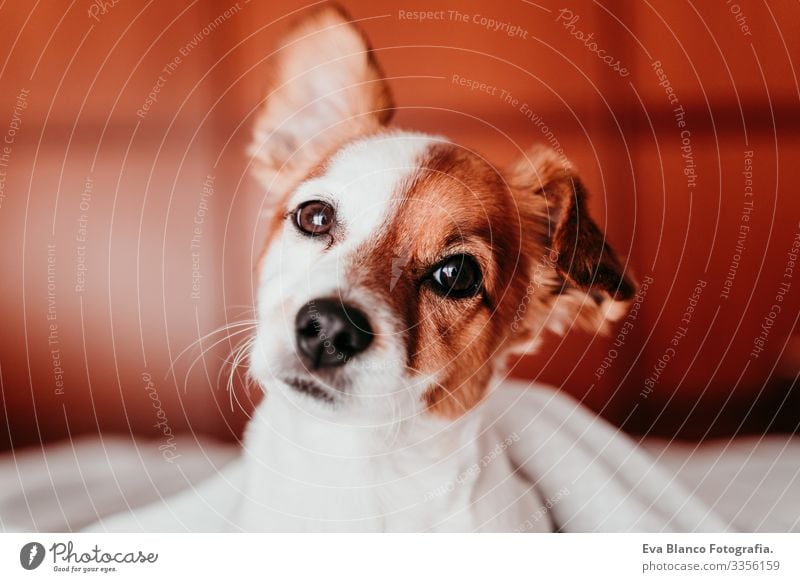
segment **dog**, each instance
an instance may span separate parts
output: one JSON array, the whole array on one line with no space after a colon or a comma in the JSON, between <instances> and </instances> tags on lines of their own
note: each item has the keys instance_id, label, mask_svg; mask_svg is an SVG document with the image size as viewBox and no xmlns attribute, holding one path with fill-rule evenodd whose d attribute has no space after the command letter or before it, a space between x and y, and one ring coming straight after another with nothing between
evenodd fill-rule
<instances>
[{"instance_id":1,"label":"dog","mask_svg":"<svg viewBox=\"0 0 800 582\"><path fill-rule=\"evenodd\" d=\"M498 169L479 154L439 136L392 128L393 96L365 37L342 9L326 4L297 23L279 44L268 94L256 117L250 153L255 176L264 191L271 227L258 263L257 327L249 354L250 373L267 392L246 429L242 457L210 482L157 506L105 521L99 529L282 531L559 531L566 527L551 508L558 502L538 487L530 449L576 419L602 423L587 411L567 406L557 425L534 437L527 428L554 392L509 387L503 373L509 355L535 351L543 334L577 326L596 331L623 315L636 290L634 280L587 211L587 192L569 162L551 150L536 146L509 168ZM629 527L641 516L634 515L624 524L603 521L611 530ZM575 512L575 529L598 529ZM603 482L588 481L589 491Z\"/></svg>"}]
</instances>

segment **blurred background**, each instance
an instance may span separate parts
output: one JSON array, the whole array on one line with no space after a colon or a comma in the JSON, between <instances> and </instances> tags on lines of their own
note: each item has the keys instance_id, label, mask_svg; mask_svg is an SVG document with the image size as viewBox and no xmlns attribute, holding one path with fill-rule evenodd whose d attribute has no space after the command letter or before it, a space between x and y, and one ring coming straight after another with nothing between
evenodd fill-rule
<instances>
[{"instance_id":1,"label":"blurred background","mask_svg":"<svg viewBox=\"0 0 800 582\"><path fill-rule=\"evenodd\" d=\"M592 194L591 209L643 285L634 310L607 338L577 333L549 338L540 354L512 363L513 375L558 385L633 434L697 440L742 433L795 432L800 424L800 338L797 326L800 315L800 195L800 90L798 76L800 6L795 1L641 2L473 2L350 0L342 3L367 33L396 95L398 125L444 134L504 165L536 141L564 151L579 169ZM233 392L227 389L233 349L247 334L211 331L252 316L254 267L264 239L263 193L249 174L245 151L254 111L264 99L271 52L280 33L306 9L301 2L80 0L69 2L6 2L0 5L0 242L2 249L0 288L0 383L5 430L0 430L0 450L102 431L157 438L185 432L235 441L261 393L233 371Z\"/></svg>"}]
</instances>

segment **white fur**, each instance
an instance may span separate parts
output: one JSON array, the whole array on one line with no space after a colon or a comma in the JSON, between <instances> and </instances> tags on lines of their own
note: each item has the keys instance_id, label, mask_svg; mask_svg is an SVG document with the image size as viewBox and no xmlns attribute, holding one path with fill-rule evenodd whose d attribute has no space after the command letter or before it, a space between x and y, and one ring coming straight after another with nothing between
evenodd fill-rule
<instances>
[{"instance_id":1,"label":"white fur","mask_svg":"<svg viewBox=\"0 0 800 582\"><path fill-rule=\"evenodd\" d=\"M503 434L504 427L487 424L486 420L495 418L482 405L452 424L429 416L406 421L390 440L382 429L361 424L358 419L345 418L335 423L305 414L279 390L271 392L260 406L249 426L241 459L198 488L129 514L119 515L96 525L93 530L120 531L412 532L423 531L515 531L531 516L540 516L525 528L531 531L551 531L553 526L536 489L524 473L516 471L506 453L515 433Z\"/></svg>"},{"instance_id":2,"label":"white fur","mask_svg":"<svg viewBox=\"0 0 800 582\"><path fill-rule=\"evenodd\" d=\"M563 394L551 388L503 382L483 404L452 425L434 421L408 425L395 441L387 442L364 427L326 424L298 416L296 410L271 394L249 426L242 458L198 487L146 507L98 522L92 531L435 531L612 532L643 531L664 532L725 531L728 525L697 500L642 451L634 441Z\"/></svg>"},{"instance_id":3,"label":"white fur","mask_svg":"<svg viewBox=\"0 0 800 582\"><path fill-rule=\"evenodd\" d=\"M518 525L516 516L535 511L537 496L521 478L512 476L512 468L506 457L483 469L475 463L484 456L495 432L481 438L480 414L469 416L453 424L427 417L417 417L400 423L395 434L387 434L383 427L364 425L361 418L325 420L298 411L279 391L258 413L247 434L246 463L262 468L253 472L244 486L244 496L250 501L234 514L235 527L248 531L471 531L483 529L511 531ZM490 497L479 497L488 489L495 489ZM506 505L512 506L511 512L501 510Z\"/></svg>"},{"instance_id":4,"label":"white fur","mask_svg":"<svg viewBox=\"0 0 800 582\"><path fill-rule=\"evenodd\" d=\"M302 183L292 195L287 206L291 210L308 200L323 200L335 206L337 224L335 241L328 247L325 240L312 240L296 231L291 215L284 221L262 264L258 297L258 314L260 323L250 356L251 373L264 386L286 387L280 380L306 372L295 359L295 317L301 307L312 300L333 297L353 305L369 314L370 322L381 341L346 367L351 388L345 398L347 407L378 408L375 418L410 417L421 412L421 395L430 384L430 378L407 377L400 324L386 306L381 304L347 272L366 242L377 237L392 219L398 195L417 170L420 159L432 144L443 139L410 132L393 132L361 139L345 147L333 157L323 175ZM288 388L288 398L298 399L292 390Z\"/></svg>"}]
</instances>

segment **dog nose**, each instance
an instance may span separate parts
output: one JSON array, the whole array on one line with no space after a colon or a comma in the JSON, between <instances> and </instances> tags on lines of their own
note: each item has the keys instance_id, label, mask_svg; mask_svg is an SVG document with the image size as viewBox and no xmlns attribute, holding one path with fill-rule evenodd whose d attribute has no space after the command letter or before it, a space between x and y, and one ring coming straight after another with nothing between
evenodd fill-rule
<instances>
[{"instance_id":1,"label":"dog nose","mask_svg":"<svg viewBox=\"0 0 800 582\"><path fill-rule=\"evenodd\" d=\"M361 310L333 299L315 299L304 305L299 311L296 318L296 339L299 350L311 366L316 369L344 365L354 356L366 350L373 338L373 331L366 316Z\"/></svg>"}]
</instances>

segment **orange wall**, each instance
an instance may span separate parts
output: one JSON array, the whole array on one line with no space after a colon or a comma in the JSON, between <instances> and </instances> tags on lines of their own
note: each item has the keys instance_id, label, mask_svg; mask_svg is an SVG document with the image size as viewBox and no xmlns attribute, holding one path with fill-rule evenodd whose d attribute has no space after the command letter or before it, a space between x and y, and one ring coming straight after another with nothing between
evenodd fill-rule
<instances>
[{"instance_id":1,"label":"orange wall","mask_svg":"<svg viewBox=\"0 0 800 582\"><path fill-rule=\"evenodd\" d=\"M598 4L584 0L571 2L572 26L558 3L540 2L456 3L467 22L448 12L455 3L408 1L401 10L445 10L445 19L421 22L401 17L396 2L345 2L367 32L396 93L398 124L448 135L504 164L529 144L548 139L525 111L536 113L580 169L593 195L592 207L617 248L628 255L639 278L652 281L625 342L575 333L551 340L540 355L519 361L514 373L560 385L630 430L697 437L743 430L792 430L800 420L796 383L800 357L797 333L800 281L783 279L791 243L800 228L798 104L797 60L800 44L791 26L800 16L798 4L739 1L737 16L725 3ZM104 429L158 436L159 409L174 432L189 430L234 439L259 393L237 381L233 408L225 388L223 361L234 345L217 334L202 344L211 350L189 369L199 350L177 356L200 336L247 315L252 302L253 266L264 236L260 190L248 176L244 151L253 110L263 96L271 46L298 7L290 2L209 2L120 3L92 17L86 5L58 8L18 2L2 5L0 133L15 130L3 171L0 236L3 247L0 355L3 407L9 431L0 436L2 448ZM697 280L707 282L691 322L650 394L642 394L677 330ZM782 280L792 282L761 355L749 356ZM621 76L571 33L588 34L629 73ZM742 224L749 228L729 296L722 297ZM499 88L493 95L453 84L454 74ZM681 132L687 130L697 179L687 180ZM745 196L745 151L752 151L752 198ZM482 25L483 16L517 27L512 35ZM653 62L659 61L677 102L671 103ZM683 106L685 127L679 127L673 108ZM158 98L143 110L155 86ZM744 219L745 202L752 200L752 212Z\"/></svg>"}]
</instances>

